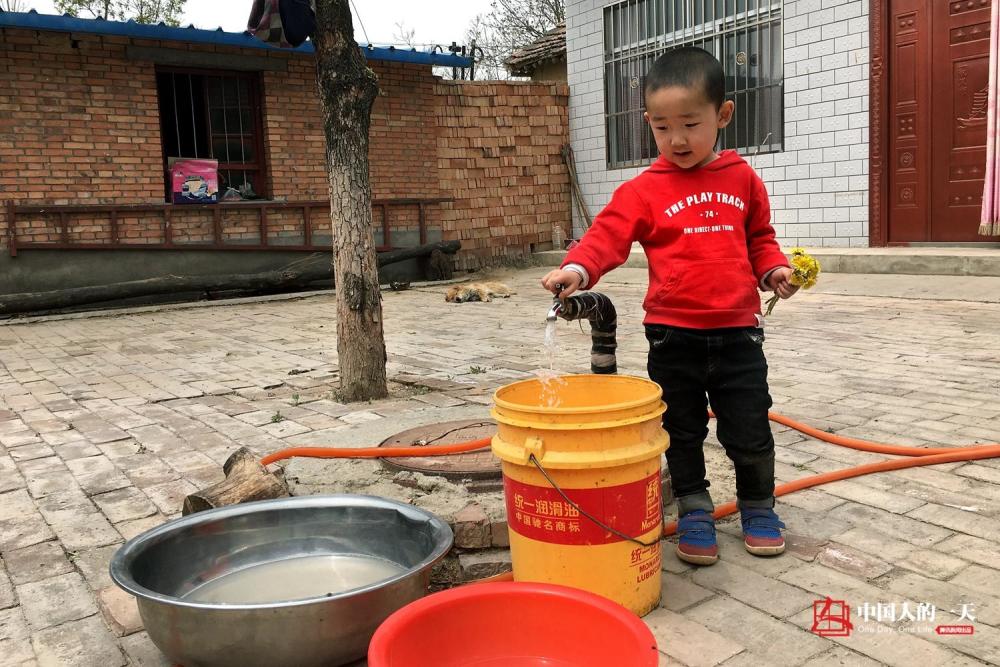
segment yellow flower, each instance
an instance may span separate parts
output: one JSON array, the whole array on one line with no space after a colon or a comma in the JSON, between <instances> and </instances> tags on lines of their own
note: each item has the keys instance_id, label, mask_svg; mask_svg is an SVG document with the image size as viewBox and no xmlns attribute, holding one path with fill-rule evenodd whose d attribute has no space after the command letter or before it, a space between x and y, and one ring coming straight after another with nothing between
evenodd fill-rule
<instances>
[{"instance_id":1,"label":"yellow flower","mask_svg":"<svg viewBox=\"0 0 1000 667\"><path fill-rule=\"evenodd\" d=\"M790 279L791 284L808 290L816 284L820 270L819 262L799 247L791 248L791 261L792 275ZM767 303L767 309L764 316L769 316L780 297L776 293Z\"/></svg>"},{"instance_id":2,"label":"yellow flower","mask_svg":"<svg viewBox=\"0 0 1000 667\"><path fill-rule=\"evenodd\" d=\"M819 263L812 257L807 254L800 248L795 248L792 252L793 256L791 261L793 272L791 279L792 284L803 288L808 289L815 285L820 269Z\"/></svg>"}]
</instances>

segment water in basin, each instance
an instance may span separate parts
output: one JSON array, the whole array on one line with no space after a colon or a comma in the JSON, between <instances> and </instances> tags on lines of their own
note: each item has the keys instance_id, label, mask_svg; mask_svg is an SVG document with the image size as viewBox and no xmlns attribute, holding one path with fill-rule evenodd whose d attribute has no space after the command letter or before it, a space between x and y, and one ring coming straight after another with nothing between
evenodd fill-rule
<instances>
[{"instance_id":1,"label":"water in basin","mask_svg":"<svg viewBox=\"0 0 1000 667\"><path fill-rule=\"evenodd\" d=\"M406 571L402 567L389 561L360 555L317 555L298 557L263 563L235 571L204 583L183 596L184 601L217 604L260 604L296 600L331 595L366 586L392 577Z\"/></svg>"}]
</instances>

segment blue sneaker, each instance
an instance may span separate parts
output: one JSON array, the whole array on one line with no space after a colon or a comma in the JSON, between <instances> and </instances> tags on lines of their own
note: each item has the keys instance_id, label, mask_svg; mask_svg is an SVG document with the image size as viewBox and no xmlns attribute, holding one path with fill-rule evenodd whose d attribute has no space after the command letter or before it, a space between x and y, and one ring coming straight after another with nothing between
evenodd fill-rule
<instances>
[{"instance_id":1,"label":"blue sneaker","mask_svg":"<svg viewBox=\"0 0 1000 667\"><path fill-rule=\"evenodd\" d=\"M781 532L786 526L778 517L772 508L764 508L744 507L740 509L745 548L749 553L759 556L773 556L782 553L785 549L785 542Z\"/></svg>"},{"instance_id":2,"label":"blue sneaker","mask_svg":"<svg viewBox=\"0 0 1000 667\"><path fill-rule=\"evenodd\" d=\"M676 549L677 557L686 562L699 565L712 565L718 560L718 549L714 519L711 513L701 510L694 510L683 515L678 521L677 531L679 539Z\"/></svg>"}]
</instances>

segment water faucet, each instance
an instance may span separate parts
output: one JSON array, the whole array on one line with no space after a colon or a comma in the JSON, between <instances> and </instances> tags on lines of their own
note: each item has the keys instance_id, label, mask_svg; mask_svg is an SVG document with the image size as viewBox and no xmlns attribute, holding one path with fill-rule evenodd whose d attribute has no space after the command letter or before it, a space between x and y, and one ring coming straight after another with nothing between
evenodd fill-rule
<instances>
[{"instance_id":1,"label":"water faucet","mask_svg":"<svg viewBox=\"0 0 1000 667\"><path fill-rule=\"evenodd\" d=\"M564 304L557 295L553 299L553 304L547 313L546 322L555 322L557 319L557 315L563 310ZM554 286L558 289L558 293L562 292L565 287L561 284L557 284Z\"/></svg>"},{"instance_id":2,"label":"water faucet","mask_svg":"<svg viewBox=\"0 0 1000 667\"><path fill-rule=\"evenodd\" d=\"M557 319L557 315L563 310L563 304L557 297L549 310L546 317L546 322L555 322Z\"/></svg>"},{"instance_id":3,"label":"water faucet","mask_svg":"<svg viewBox=\"0 0 1000 667\"><path fill-rule=\"evenodd\" d=\"M547 315L547 322L555 322L557 317L570 321L585 319L590 321L592 342L591 357L591 372L597 374L613 374L617 372L616 354L617 344L616 338L617 314L614 305L606 295L590 291L572 295L563 300L556 297Z\"/></svg>"}]
</instances>

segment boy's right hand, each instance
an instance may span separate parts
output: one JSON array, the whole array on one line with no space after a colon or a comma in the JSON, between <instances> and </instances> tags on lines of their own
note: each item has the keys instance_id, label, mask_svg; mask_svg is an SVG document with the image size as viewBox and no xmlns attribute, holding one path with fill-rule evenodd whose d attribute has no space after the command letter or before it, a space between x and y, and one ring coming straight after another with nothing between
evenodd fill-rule
<instances>
[{"instance_id":1,"label":"boy's right hand","mask_svg":"<svg viewBox=\"0 0 1000 667\"><path fill-rule=\"evenodd\" d=\"M579 289L582 282L582 277L578 272L561 269L552 270L542 278L541 283L543 287L561 299L565 299Z\"/></svg>"}]
</instances>

